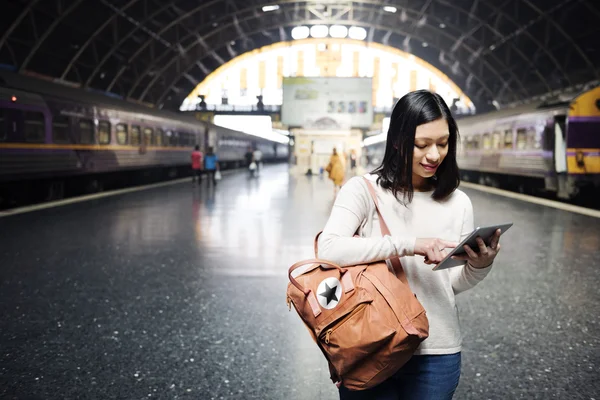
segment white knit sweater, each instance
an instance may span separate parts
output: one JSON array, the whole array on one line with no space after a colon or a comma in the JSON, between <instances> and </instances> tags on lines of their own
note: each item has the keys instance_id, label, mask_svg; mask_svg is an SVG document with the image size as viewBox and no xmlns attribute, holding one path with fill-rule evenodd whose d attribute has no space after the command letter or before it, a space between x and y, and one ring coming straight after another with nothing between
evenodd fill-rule
<instances>
[{"instance_id":1,"label":"white knit sweater","mask_svg":"<svg viewBox=\"0 0 600 400\"><path fill-rule=\"evenodd\" d=\"M415 238L437 238L459 242L474 229L472 203L464 192L457 190L444 201L436 201L431 198L432 192L414 192L413 201L406 206L395 198L390 191L383 189L376 184L376 175L366 174L366 178L371 181L376 192L381 213L387 224L392 236L382 237L375 207L362 177L352 177L340 190L329 219L319 239L319 258L335 262L342 266L354 265L399 256L411 287L426 310L430 326L429 336L421 345L415 354L451 354L461 351L461 336L458 312L455 301L455 295L473 287L489 273L492 266L478 270L468 264L439 271L432 271L433 266L424 263L424 257L414 255ZM360 238L352 237L358 231Z\"/></svg>"}]
</instances>

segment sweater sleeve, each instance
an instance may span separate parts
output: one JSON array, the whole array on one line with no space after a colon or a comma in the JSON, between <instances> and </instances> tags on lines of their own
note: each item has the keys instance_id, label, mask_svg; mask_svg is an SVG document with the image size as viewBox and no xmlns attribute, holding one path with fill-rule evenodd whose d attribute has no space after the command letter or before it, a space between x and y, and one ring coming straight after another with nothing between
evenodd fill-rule
<instances>
[{"instance_id":1,"label":"sweater sleeve","mask_svg":"<svg viewBox=\"0 0 600 400\"><path fill-rule=\"evenodd\" d=\"M370 206L372 201L363 182L357 177L350 180L342 187L335 202L328 220L318 242L319 258L331 261L341 266L347 266L368 263L388 259L392 257L413 255L415 238L408 237L404 238L395 236L375 237L353 237L361 225L367 218L369 212L373 212Z\"/></svg>"},{"instance_id":2,"label":"sweater sleeve","mask_svg":"<svg viewBox=\"0 0 600 400\"><path fill-rule=\"evenodd\" d=\"M461 267L453 268L449 270L452 287L455 295L472 288L484 279L488 274L491 271L492 265L481 269L475 268L468 263L465 263L465 265ZM473 209L471 201L465 194L465 203L460 241L464 240L474 229L474 224Z\"/></svg>"}]
</instances>

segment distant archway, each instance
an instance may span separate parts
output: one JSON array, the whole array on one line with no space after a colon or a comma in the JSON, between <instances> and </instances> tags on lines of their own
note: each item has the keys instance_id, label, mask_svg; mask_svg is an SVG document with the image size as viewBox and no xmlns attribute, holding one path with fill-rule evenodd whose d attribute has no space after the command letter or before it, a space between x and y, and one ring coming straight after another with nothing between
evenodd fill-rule
<instances>
[{"instance_id":1,"label":"distant archway","mask_svg":"<svg viewBox=\"0 0 600 400\"><path fill-rule=\"evenodd\" d=\"M249 106L257 104L257 96L261 95L265 105L282 105L282 79L289 76L326 77L373 77L373 103L376 110L383 110L391 108L395 98L399 98L407 92L418 89L429 89L439 93L450 106L456 98L460 100L456 103L459 113L473 113L475 108L470 98L446 75L432 65L413 55L389 46L376 43L368 43L360 40L327 38L319 39L313 38L276 43L241 55L224 64L209 75L189 94L180 107L181 110L194 110L200 101L199 95L203 96L207 104L220 105L225 97L229 105Z\"/></svg>"}]
</instances>

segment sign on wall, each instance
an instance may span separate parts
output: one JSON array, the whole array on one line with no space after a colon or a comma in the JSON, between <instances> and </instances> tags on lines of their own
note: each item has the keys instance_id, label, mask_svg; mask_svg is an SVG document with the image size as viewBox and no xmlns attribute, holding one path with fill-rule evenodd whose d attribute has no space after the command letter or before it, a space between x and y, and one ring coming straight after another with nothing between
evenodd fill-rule
<instances>
[{"instance_id":1,"label":"sign on wall","mask_svg":"<svg viewBox=\"0 0 600 400\"><path fill-rule=\"evenodd\" d=\"M308 77L283 77L283 101L281 110L282 122L289 126L302 127L306 129L333 130L356 128L369 128L373 120L372 91L372 78Z\"/></svg>"}]
</instances>

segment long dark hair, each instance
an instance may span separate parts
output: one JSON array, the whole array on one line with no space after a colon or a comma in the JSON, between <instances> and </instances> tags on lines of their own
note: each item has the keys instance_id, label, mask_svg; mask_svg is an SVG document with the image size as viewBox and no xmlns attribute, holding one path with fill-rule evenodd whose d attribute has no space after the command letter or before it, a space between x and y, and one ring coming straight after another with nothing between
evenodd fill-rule
<instances>
[{"instance_id":1,"label":"long dark hair","mask_svg":"<svg viewBox=\"0 0 600 400\"><path fill-rule=\"evenodd\" d=\"M396 198L402 192L406 201L411 202L413 197L412 170L414 145L417 126L443 118L447 121L449 130L448 153L436 172L436 176L429 179L435 188L432 198L436 200L446 199L460 184L459 170L456 160L456 152L458 136L458 130L457 125L447 105L441 96L426 90L419 90L408 93L397 102L392 112L387 138L385 154L381 165L372 172L378 176L377 181L381 187L392 191Z\"/></svg>"}]
</instances>

